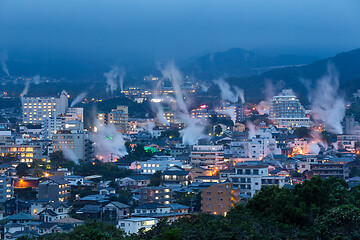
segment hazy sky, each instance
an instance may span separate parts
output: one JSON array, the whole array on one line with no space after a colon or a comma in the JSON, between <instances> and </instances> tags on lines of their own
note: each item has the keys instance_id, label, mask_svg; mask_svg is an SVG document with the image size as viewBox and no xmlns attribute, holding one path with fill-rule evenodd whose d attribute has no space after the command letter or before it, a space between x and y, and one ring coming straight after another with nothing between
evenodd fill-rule
<instances>
[{"instance_id":1,"label":"hazy sky","mask_svg":"<svg viewBox=\"0 0 360 240\"><path fill-rule=\"evenodd\" d=\"M320 55L353 49L360 47L360 1L354 0L232 0L76 0L0 0L0 49L8 51L23 51L29 54L52 54L56 55L111 59L128 54L156 59L167 57L180 58L200 55L204 53L238 47L273 52L288 52Z\"/></svg>"}]
</instances>

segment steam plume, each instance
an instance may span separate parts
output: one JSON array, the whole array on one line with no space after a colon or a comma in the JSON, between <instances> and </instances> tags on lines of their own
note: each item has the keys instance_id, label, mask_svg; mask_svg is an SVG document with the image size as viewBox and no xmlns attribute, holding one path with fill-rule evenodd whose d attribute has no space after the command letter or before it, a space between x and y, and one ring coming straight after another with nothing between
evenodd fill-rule
<instances>
[{"instance_id":1,"label":"steam plume","mask_svg":"<svg viewBox=\"0 0 360 240\"><path fill-rule=\"evenodd\" d=\"M153 130L155 126L155 123L151 121L148 121L144 127L144 129L150 133L151 135L152 137L154 133L154 132Z\"/></svg>"},{"instance_id":2,"label":"steam plume","mask_svg":"<svg viewBox=\"0 0 360 240\"><path fill-rule=\"evenodd\" d=\"M72 102L70 107L72 107L76 105L82 101L86 96L87 94L87 92L83 92L79 94Z\"/></svg>"},{"instance_id":3,"label":"steam plume","mask_svg":"<svg viewBox=\"0 0 360 240\"><path fill-rule=\"evenodd\" d=\"M8 59L8 55L5 53L4 52L1 56L0 60L2 68L2 71L8 76L10 75L9 72L6 62Z\"/></svg>"},{"instance_id":4,"label":"steam plume","mask_svg":"<svg viewBox=\"0 0 360 240\"><path fill-rule=\"evenodd\" d=\"M159 103L153 103L153 105L155 108L157 113L157 117L160 122L165 125L169 126L170 124L164 115L164 111L161 104Z\"/></svg>"},{"instance_id":5,"label":"steam plume","mask_svg":"<svg viewBox=\"0 0 360 240\"><path fill-rule=\"evenodd\" d=\"M62 151L63 153L65 158L67 158L67 159L72 161L76 164L80 163L79 162L79 160L74 151L68 148L62 147Z\"/></svg>"},{"instance_id":6,"label":"steam plume","mask_svg":"<svg viewBox=\"0 0 360 240\"><path fill-rule=\"evenodd\" d=\"M221 95L222 99L234 103L238 102L239 98L240 98L242 103L244 104L245 102L244 93L243 89L237 88L239 87L234 87L235 91L233 92L230 87L229 84L222 79L217 79L219 80L214 80L214 83L217 84L221 91Z\"/></svg>"},{"instance_id":7,"label":"steam plume","mask_svg":"<svg viewBox=\"0 0 360 240\"><path fill-rule=\"evenodd\" d=\"M338 75L334 67L329 64L327 74L321 78L317 81L317 85L315 89L311 94L312 98L311 108L312 110L312 115L315 121L320 121L324 122L327 130L335 134L342 134L342 129L341 122L345 115L345 108L346 104L343 96L338 93L339 89L339 82Z\"/></svg>"},{"instance_id":8,"label":"steam plume","mask_svg":"<svg viewBox=\"0 0 360 240\"><path fill-rule=\"evenodd\" d=\"M187 107L184 101L182 91L180 87L180 83L182 82L182 75L178 68L176 67L174 63L169 63L165 68L161 70L164 79L167 79L171 81L173 88L175 92L176 100L180 111L184 113L188 113Z\"/></svg>"},{"instance_id":9,"label":"steam plume","mask_svg":"<svg viewBox=\"0 0 360 240\"><path fill-rule=\"evenodd\" d=\"M123 82L125 74L125 72L123 68L119 68L118 66L112 66L111 70L108 72L103 74L106 79L106 85L107 83L106 90L107 92L111 92L112 93L117 90L118 86L117 79L119 79L119 84L122 91L123 89Z\"/></svg>"},{"instance_id":10,"label":"steam plume","mask_svg":"<svg viewBox=\"0 0 360 240\"><path fill-rule=\"evenodd\" d=\"M125 142L123 138L122 134L118 133L113 125L102 126L99 124L97 124L97 131L94 137L95 146L95 150L96 154L100 160L107 162L111 161L114 158L121 158L128 154L125 146Z\"/></svg>"},{"instance_id":11,"label":"steam plume","mask_svg":"<svg viewBox=\"0 0 360 240\"><path fill-rule=\"evenodd\" d=\"M205 137L204 133L204 127L201 122L197 119L189 117L184 114L180 117L184 120L186 127L179 131L182 138L182 141L184 145L193 145L197 144L198 140Z\"/></svg>"}]
</instances>

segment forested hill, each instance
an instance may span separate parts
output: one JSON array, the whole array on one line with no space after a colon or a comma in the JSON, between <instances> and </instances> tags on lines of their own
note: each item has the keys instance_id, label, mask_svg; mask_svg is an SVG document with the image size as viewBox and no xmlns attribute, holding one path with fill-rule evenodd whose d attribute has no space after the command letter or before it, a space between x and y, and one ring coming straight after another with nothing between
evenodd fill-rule
<instances>
[{"instance_id":1,"label":"forested hill","mask_svg":"<svg viewBox=\"0 0 360 240\"><path fill-rule=\"evenodd\" d=\"M305 86L301 80L302 79L309 81L311 87L313 87L318 79L326 74L329 64L332 64L335 68L339 76L340 86L345 91L348 96L359 89L360 85L359 81L360 77L360 48L352 51L342 53L330 58L323 59L307 65L301 66L296 66L273 70L264 73L259 75L245 78L228 78L227 80L233 85L237 85L244 89L248 97L257 99L261 97L262 91L264 90L266 81L271 82L278 88L293 88L300 97L306 95L306 90Z\"/></svg>"}]
</instances>

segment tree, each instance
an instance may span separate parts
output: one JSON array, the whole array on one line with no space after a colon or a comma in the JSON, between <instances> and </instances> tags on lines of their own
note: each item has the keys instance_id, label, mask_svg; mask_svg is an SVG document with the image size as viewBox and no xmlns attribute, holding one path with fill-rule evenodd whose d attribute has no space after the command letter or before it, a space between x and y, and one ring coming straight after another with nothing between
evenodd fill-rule
<instances>
[{"instance_id":1,"label":"tree","mask_svg":"<svg viewBox=\"0 0 360 240\"><path fill-rule=\"evenodd\" d=\"M28 173L29 168L27 164L25 163L19 163L17 167L16 166L17 175L20 177L26 176Z\"/></svg>"},{"instance_id":2,"label":"tree","mask_svg":"<svg viewBox=\"0 0 360 240\"><path fill-rule=\"evenodd\" d=\"M299 138L303 138L308 137L310 136L310 132L309 128L305 127L301 127L296 129L295 128L294 135L295 135Z\"/></svg>"},{"instance_id":3,"label":"tree","mask_svg":"<svg viewBox=\"0 0 360 240\"><path fill-rule=\"evenodd\" d=\"M70 161L66 159L62 151L55 151L49 155L51 163L52 170L53 169L58 169L58 168L63 166L66 163Z\"/></svg>"},{"instance_id":4,"label":"tree","mask_svg":"<svg viewBox=\"0 0 360 240\"><path fill-rule=\"evenodd\" d=\"M344 239L360 239L360 209L352 205L341 205L343 206L336 207L327 212L325 215L318 217L315 221L315 228L318 234L321 239L327 239L332 240L339 239L337 240Z\"/></svg>"},{"instance_id":5,"label":"tree","mask_svg":"<svg viewBox=\"0 0 360 240\"><path fill-rule=\"evenodd\" d=\"M161 182L161 171L156 171L158 172L155 172L152 176L150 180L150 185L153 186L159 186Z\"/></svg>"},{"instance_id":6,"label":"tree","mask_svg":"<svg viewBox=\"0 0 360 240\"><path fill-rule=\"evenodd\" d=\"M222 131L222 127L220 125L216 125L215 130L214 128L214 133L217 137L218 136L220 135Z\"/></svg>"}]
</instances>

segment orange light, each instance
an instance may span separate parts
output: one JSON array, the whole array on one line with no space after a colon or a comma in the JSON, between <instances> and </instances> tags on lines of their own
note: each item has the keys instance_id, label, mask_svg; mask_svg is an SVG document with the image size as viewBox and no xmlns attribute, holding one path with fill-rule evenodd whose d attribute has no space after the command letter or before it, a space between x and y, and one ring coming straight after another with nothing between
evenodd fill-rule
<instances>
[{"instance_id":1,"label":"orange light","mask_svg":"<svg viewBox=\"0 0 360 240\"><path fill-rule=\"evenodd\" d=\"M95 162L91 163L94 165L95 165Z\"/></svg>"}]
</instances>

